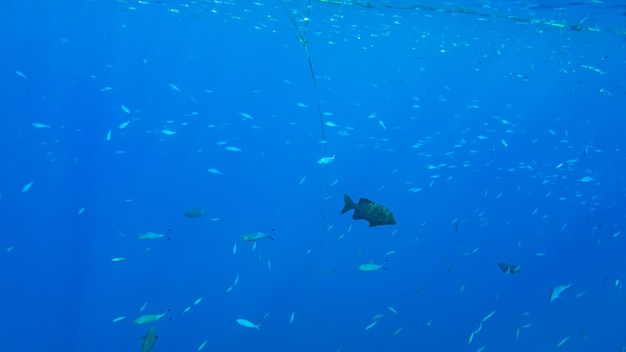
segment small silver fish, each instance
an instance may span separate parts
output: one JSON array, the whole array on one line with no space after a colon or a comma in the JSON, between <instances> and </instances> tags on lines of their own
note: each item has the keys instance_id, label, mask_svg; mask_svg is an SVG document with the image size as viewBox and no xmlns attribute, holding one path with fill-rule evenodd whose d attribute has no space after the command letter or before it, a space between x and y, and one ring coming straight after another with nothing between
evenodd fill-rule
<instances>
[{"instance_id":1,"label":"small silver fish","mask_svg":"<svg viewBox=\"0 0 626 352\"><path fill-rule=\"evenodd\" d=\"M151 232L145 232L147 233L140 234L135 237L140 240L153 240L165 237L165 236L166 235L157 233Z\"/></svg>"},{"instance_id":2,"label":"small silver fish","mask_svg":"<svg viewBox=\"0 0 626 352\"><path fill-rule=\"evenodd\" d=\"M272 236L268 234L260 232L256 232L252 233L248 233L241 236L241 239L245 241L249 241L253 242L267 237L268 238L272 240L274 240Z\"/></svg>"},{"instance_id":3,"label":"small silver fish","mask_svg":"<svg viewBox=\"0 0 626 352\"><path fill-rule=\"evenodd\" d=\"M321 165L333 163L335 159L335 155L334 155L330 157L325 157L321 158L316 162Z\"/></svg>"},{"instance_id":4,"label":"small silver fish","mask_svg":"<svg viewBox=\"0 0 626 352\"><path fill-rule=\"evenodd\" d=\"M551 289L550 298L550 302L552 302L559 297L561 293L572 286L572 283L565 285L559 285Z\"/></svg>"},{"instance_id":5,"label":"small silver fish","mask_svg":"<svg viewBox=\"0 0 626 352\"><path fill-rule=\"evenodd\" d=\"M241 319L236 319L236 322L240 325L247 328L251 328L256 329L260 332L261 331L261 327L263 323L255 324L246 319L243 319L239 318Z\"/></svg>"}]
</instances>

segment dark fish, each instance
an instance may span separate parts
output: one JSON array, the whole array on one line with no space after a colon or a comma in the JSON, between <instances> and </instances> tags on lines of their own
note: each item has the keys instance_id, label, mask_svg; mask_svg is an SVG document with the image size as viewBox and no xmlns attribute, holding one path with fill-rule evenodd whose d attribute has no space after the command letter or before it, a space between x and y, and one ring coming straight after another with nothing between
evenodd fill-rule
<instances>
[{"instance_id":1,"label":"dark fish","mask_svg":"<svg viewBox=\"0 0 626 352\"><path fill-rule=\"evenodd\" d=\"M143 340L142 345L141 352L150 352L159 336L156 335L156 331L154 327L150 327L147 332L145 336L142 337Z\"/></svg>"},{"instance_id":2,"label":"dark fish","mask_svg":"<svg viewBox=\"0 0 626 352\"><path fill-rule=\"evenodd\" d=\"M185 210L184 216L188 218L197 218L201 217L205 214L205 210L203 209L193 208L186 211Z\"/></svg>"},{"instance_id":3,"label":"dark fish","mask_svg":"<svg viewBox=\"0 0 626 352\"><path fill-rule=\"evenodd\" d=\"M503 262L496 263L505 274L514 274L520 271L520 266Z\"/></svg>"},{"instance_id":4,"label":"dark fish","mask_svg":"<svg viewBox=\"0 0 626 352\"><path fill-rule=\"evenodd\" d=\"M344 198L345 205L341 212L343 214L352 209L354 209L354 213L352 218L356 220L363 219L369 222L369 227L372 227L380 225L393 225L397 223L392 213L385 207L379 204L364 198L360 198L358 203L354 203L352 199L345 193Z\"/></svg>"}]
</instances>

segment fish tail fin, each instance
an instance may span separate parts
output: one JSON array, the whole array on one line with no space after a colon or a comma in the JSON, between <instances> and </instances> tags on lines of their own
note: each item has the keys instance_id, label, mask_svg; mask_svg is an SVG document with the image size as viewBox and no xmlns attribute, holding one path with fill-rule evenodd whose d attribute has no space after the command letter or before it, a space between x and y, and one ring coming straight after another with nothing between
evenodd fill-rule
<instances>
[{"instance_id":1,"label":"fish tail fin","mask_svg":"<svg viewBox=\"0 0 626 352\"><path fill-rule=\"evenodd\" d=\"M355 204L348 194L344 194L344 206L341 212L341 214L343 214L348 211L355 208Z\"/></svg>"}]
</instances>

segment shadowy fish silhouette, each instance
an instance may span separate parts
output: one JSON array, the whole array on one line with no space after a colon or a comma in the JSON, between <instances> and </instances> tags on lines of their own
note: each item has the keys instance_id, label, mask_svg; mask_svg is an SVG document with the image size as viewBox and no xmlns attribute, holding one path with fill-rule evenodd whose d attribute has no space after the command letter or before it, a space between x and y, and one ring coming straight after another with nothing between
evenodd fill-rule
<instances>
[{"instance_id":1,"label":"shadowy fish silhouette","mask_svg":"<svg viewBox=\"0 0 626 352\"><path fill-rule=\"evenodd\" d=\"M515 274L519 272L521 266L504 262L498 262L497 264L502 271L506 274Z\"/></svg>"},{"instance_id":2,"label":"shadowy fish silhouette","mask_svg":"<svg viewBox=\"0 0 626 352\"><path fill-rule=\"evenodd\" d=\"M358 203L354 203L350 196L344 193L344 202L345 204L341 212L343 214L350 210L354 209L353 219L358 220L362 219L368 221L370 227L381 225L392 225L396 224L396 220L390 210L379 204L365 198L360 198Z\"/></svg>"},{"instance_id":3,"label":"shadowy fish silhouette","mask_svg":"<svg viewBox=\"0 0 626 352\"><path fill-rule=\"evenodd\" d=\"M159 336L156 335L156 331L154 327L150 327L147 332L145 336L142 337L143 340L141 350L143 352L150 352Z\"/></svg>"},{"instance_id":4,"label":"shadowy fish silhouette","mask_svg":"<svg viewBox=\"0 0 626 352\"><path fill-rule=\"evenodd\" d=\"M204 209L194 208L193 208L184 212L184 216L188 218L199 218L203 216L206 212Z\"/></svg>"}]
</instances>

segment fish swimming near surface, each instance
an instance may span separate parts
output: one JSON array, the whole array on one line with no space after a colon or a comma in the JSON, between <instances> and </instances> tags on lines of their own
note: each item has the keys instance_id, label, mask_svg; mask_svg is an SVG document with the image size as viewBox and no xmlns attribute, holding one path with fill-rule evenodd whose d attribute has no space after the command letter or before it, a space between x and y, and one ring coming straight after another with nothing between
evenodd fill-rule
<instances>
[{"instance_id":1,"label":"fish swimming near surface","mask_svg":"<svg viewBox=\"0 0 626 352\"><path fill-rule=\"evenodd\" d=\"M147 332L145 336L142 337L143 341L142 343L141 352L150 352L159 336L156 335L156 331L154 327L150 327Z\"/></svg>"},{"instance_id":2,"label":"fish swimming near surface","mask_svg":"<svg viewBox=\"0 0 626 352\"><path fill-rule=\"evenodd\" d=\"M519 272L520 271L520 267L521 266L503 262L498 262L497 264L503 272L503 273L508 274L515 274Z\"/></svg>"},{"instance_id":3,"label":"fish swimming near surface","mask_svg":"<svg viewBox=\"0 0 626 352\"><path fill-rule=\"evenodd\" d=\"M353 219L357 220L362 219L368 221L370 227L381 225L393 225L397 223L394 216L389 209L377 203L365 198L360 198L358 203L356 203L351 199L349 195L345 194L344 197L344 206L341 212L343 214L350 210L354 209Z\"/></svg>"}]
</instances>

